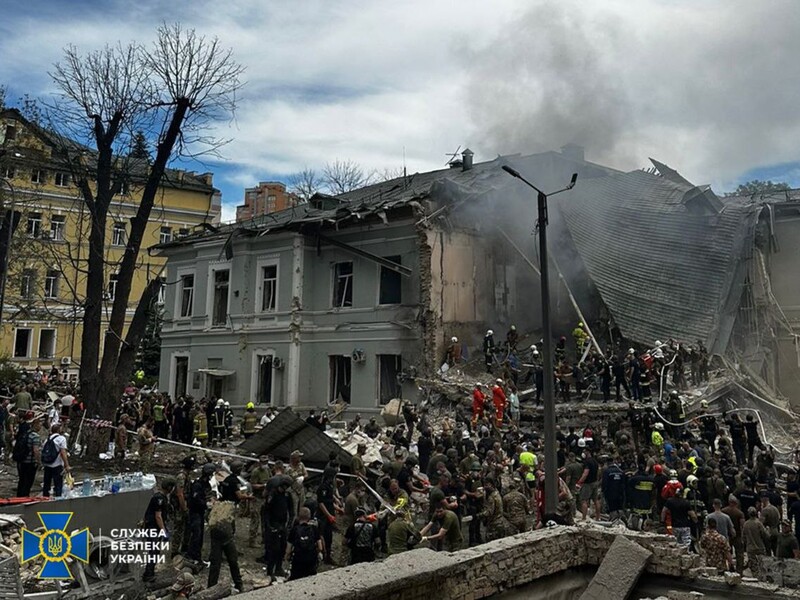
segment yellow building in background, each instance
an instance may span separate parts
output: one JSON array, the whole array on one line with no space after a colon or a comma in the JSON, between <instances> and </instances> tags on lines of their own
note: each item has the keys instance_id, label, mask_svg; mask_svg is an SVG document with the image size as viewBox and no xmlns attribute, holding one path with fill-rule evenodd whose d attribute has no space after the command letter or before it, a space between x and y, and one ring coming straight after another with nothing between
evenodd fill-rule
<instances>
[{"instance_id":1,"label":"yellow building in background","mask_svg":"<svg viewBox=\"0 0 800 600\"><path fill-rule=\"evenodd\" d=\"M64 142L27 120L15 109L6 109L0 118L0 193L2 200L1 220L7 218L12 204L17 224L12 235L0 334L0 357L8 357L21 368L49 370L54 366L74 377L79 369L84 295L90 221L87 206L59 158L58 146ZM221 196L213 186L212 174L170 170L165 174L144 238L128 307L128 323L147 282L162 275L165 260L148 254L148 247L188 234L201 225L220 223ZM120 183L120 190L109 210L106 233L105 314L110 317L116 286L116 269L122 258L130 229L130 220L137 210L141 189L136 182L143 181L147 160L132 161L134 168Z\"/></svg>"}]
</instances>

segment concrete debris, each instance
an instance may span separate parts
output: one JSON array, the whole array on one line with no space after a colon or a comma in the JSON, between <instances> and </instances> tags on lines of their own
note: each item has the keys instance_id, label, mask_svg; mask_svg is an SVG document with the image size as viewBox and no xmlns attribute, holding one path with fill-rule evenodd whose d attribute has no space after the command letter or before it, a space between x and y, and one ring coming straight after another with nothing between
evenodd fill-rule
<instances>
[{"instance_id":1,"label":"concrete debris","mask_svg":"<svg viewBox=\"0 0 800 600\"><path fill-rule=\"evenodd\" d=\"M621 535L617 535L607 553L597 572L588 587L580 597L580 600L603 600L609 598L626 599L635 586L648 561L652 557L652 552Z\"/></svg>"},{"instance_id":2,"label":"concrete debris","mask_svg":"<svg viewBox=\"0 0 800 600\"><path fill-rule=\"evenodd\" d=\"M742 575L738 573L734 572L725 572L724 575L725 583L731 586L739 586L742 582Z\"/></svg>"}]
</instances>

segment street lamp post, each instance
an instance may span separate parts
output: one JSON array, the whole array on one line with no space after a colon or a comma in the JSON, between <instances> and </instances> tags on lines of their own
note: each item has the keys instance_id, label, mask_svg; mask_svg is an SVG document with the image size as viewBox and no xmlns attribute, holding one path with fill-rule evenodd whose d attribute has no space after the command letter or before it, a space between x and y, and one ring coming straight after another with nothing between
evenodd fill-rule
<instances>
[{"instance_id":1,"label":"street lamp post","mask_svg":"<svg viewBox=\"0 0 800 600\"><path fill-rule=\"evenodd\" d=\"M6 241L5 239L6 247L3 262L3 267L2 278L0 278L0 328L2 327L4 316L6 287L8 278L12 237L14 225L14 220L16 193L14 186L6 178L0 178L0 182L5 183L9 188L11 192L11 198L10 207L8 211L5 224L7 228Z\"/></svg>"},{"instance_id":2,"label":"street lamp post","mask_svg":"<svg viewBox=\"0 0 800 600\"><path fill-rule=\"evenodd\" d=\"M545 514L554 514L558 502L557 447L555 432L555 400L553 391L554 381L552 338L550 310L549 273L546 227L548 223L547 202L548 197L574 188L577 178L577 173L573 174L570 182L565 188L546 194L524 178L521 174L510 166L504 165L502 169L527 185L537 192L538 208L538 221L542 316L543 338L543 367L544 425L545 468Z\"/></svg>"}]
</instances>

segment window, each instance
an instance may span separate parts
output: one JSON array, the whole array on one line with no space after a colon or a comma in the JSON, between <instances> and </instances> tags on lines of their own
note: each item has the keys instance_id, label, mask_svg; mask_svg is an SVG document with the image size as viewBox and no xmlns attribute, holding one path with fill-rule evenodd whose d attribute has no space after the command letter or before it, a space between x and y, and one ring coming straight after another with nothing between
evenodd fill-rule
<instances>
[{"instance_id":1,"label":"window","mask_svg":"<svg viewBox=\"0 0 800 600\"><path fill-rule=\"evenodd\" d=\"M123 222L116 222L113 224L112 237L112 246L124 246L126 243L126 224Z\"/></svg>"},{"instance_id":2,"label":"window","mask_svg":"<svg viewBox=\"0 0 800 600\"><path fill-rule=\"evenodd\" d=\"M17 129L16 125L11 124L7 124L5 130L5 142L16 140L17 136Z\"/></svg>"},{"instance_id":3,"label":"window","mask_svg":"<svg viewBox=\"0 0 800 600\"><path fill-rule=\"evenodd\" d=\"M184 356L177 356L175 359L175 381L174 398L178 399L185 396L187 392L188 376L188 357Z\"/></svg>"},{"instance_id":4,"label":"window","mask_svg":"<svg viewBox=\"0 0 800 600\"><path fill-rule=\"evenodd\" d=\"M194 274L188 274L180 277L180 306L179 317L191 317L193 312Z\"/></svg>"},{"instance_id":5,"label":"window","mask_svg":"<svg viewBox=\"0 0 800 600\"><path fill-rule=\"evenodd\" d=\"M54 241L64 241L65 216L59 215L54 215L51 217L50 230L50 239Z\"/></svg>"},{"instance_id":6,"label":"window","mask_svg":"<svg viewBox=\"0 0 800 600\"><path fill-rule=\"evenodd\" d=\"M256 394L255 401L259 404L272 404L272 399L271 395L272 389L273 363L273 357L270 355L260 355L258 358L258 373Z\"/></svg>"},{"instance_id":7,"label":"window","mask_svg":"<svg viewBox=\"0 0 800 600\"><path fill-rule=\"evenodd\" d=\"M70 184L70 175L66 173L60 172L55 173L55 185L58 187L68 187Z\"/></svg>"},{"instance_id":8,"label":"window","mask_svg":"<svg viewBox=\"0 0 800 600\"><path fill-rule=\"evenodd\" d=\"M50 359L55 356L56 346L56 329L41 329L40 332L38 352L38 358L43 359Z\"/></svg>"},{"instance_id":9,"label":"window","mask_svg":"<svg viewBox=\"0 0 800 600\"><path fill-rule=\"evenodd\" d=\"M34 292L35 278L35 271L31 269L24 269L21 276L20 285L20 297L24 299L28 299L32 298Z\"/></svg>"},{"instance_id":10,"label":"window","mask_svg":"<svg viewBox=\"0 0 800 600\"><path fill-rule=\"evenodd\" d=\"M401 397L401 386L398 377L402 369L402 359L400 355L378 355L378 364L379 400L381 405L386 404L393 399Z\"/></svg>"},{"instance_id":11,"label":"window","mask_svg":"<svg viewBox=\"0 0 800 600\"><path fill-rule=\"evenodd\" d=\"M276 196L274 195L269 195L267 198L267 212L274 212L276 209Z\"/></svg>"},{"instance_id":12,"label":"window","mask_svg":"<svg viewBox=\"0 0 800 600\"><path fill-rule=\"evenodd\" d=\"M157 295L157 299L156 301L159 306L163 306L165 302L166 281L164 276L158 276L159 284Z\"/></svg>"},{"instance_id":13,"label":"window","mask_svg":"<svg viewBox=\"0 0 800 600\"><path fill-rule=\"evenodd\" d=\"M31 173L31 183L42 184L45 182L45 171L40 169L33 169Z\"/></svg>"},{"instance_id":14,"label":"window","mask_svg":"<svg viewBox=\"0 0 800 600\"><path fill-rule=\"evenodd\" d=\"M117 273L113 273L109 276L109 280L107 290L107 299L112 302L115 299L117 290L118 283L118 279L119 275Z\"/></svg>"},{"instance_id":15,"label":"window","mask_svg":"<svg viewBox=\"0 0 800 600\"><path fill-rule=\"evenodd\" d=\"M401 304L402 277L400 273L381 265L380 270L379 304L383 305L396 304ZM386 256L385 259L399 265L401 264L401 256Z\"/></svg>"},{"instance_id":16,"label":"window","mask_svg":"<svg viewBox=\"0 0 800 600\"><path fill-rule=\"evenodd\" d=\"M353 261L334 263L334 286L332 302L334 307L340 308L352 306Z\"/></svg>"},{"instance_id":17,"label":"window","mask_svg":"<svg viewBox=\"0 0 800 600\"><path fill-rule=\"evenodd\" d=\"M27 358L30 354L30 346L32 335L32 330L27 328L22 328L16 329L14 345L14 358Z\"/></svg>"},{"instance_id":18,"label":"window","mask_svg":"<svg viewBox=\"0 0 800 600\"><path fill-rule=\"evenodd\" d=\"M172 231L170 227L162 226L160 229L160 242L158 242L162 244L169 243L172 239Z\"/></svg>"},{"instance_id":19,"label":"window","mask_svg":"<svg viewBox=\"0 0 800 600\"><path fill-rule=\"evenodd\" d=\"M48 270L45 279L44 296L48 299L54 299L58 298L59 286L60 272L56 270Z\"/></svg>"},{"instance_id":20,"label":"window","mask_svg":"<svg viewBox=\"0 0 800 600\"><path fill-rule=\"evenodd\" d=\"M330 386L330 395L329 400L331 403L341 401L350 403L351 386L351 360L350 356L329 356Z\"/></svg>"},{"instance_id":21,"label":"window","mask_svg":"<svg viewBox=\"0 0 800 600\"><path fill-rule=\"evenodd\" d=\"M16 171L15 167L11 166L7 166L4 170L4 178L7 179L12 179L16 178Z\"/></svg>"},{"instance_id":22,"label":"window","mask_svg":"<svg viewBox=\"0 0 800 600\"><path fill-rule=\"evenodd\" d=\"M212 311L212 327L225 326L227 322L229 285L230 271L226 269L224 270L218 270L214 271L214 282Z\"/></svg>"},{"instance_id":23,"label":"window","mask_svg":"<svg viewBox=\"0 0 800 600\"><path fill-rule=\"evenodd\" d=\"M27 226L27 232L28 236L32 237L37 238L41 236L42 226L42 217L41 213L31 213L28 215Z\"/></svg>"},{"instance_id":24,"label":"window","mask_svg":"<svg viewBox=\"0 0 800 600\"><path fill-rule=\"evenodd\" d=\"M267 265L262 268L262 291L261 312L271 312L276 310L277 300L277 265Z\"/></svg>"}]
</instances>

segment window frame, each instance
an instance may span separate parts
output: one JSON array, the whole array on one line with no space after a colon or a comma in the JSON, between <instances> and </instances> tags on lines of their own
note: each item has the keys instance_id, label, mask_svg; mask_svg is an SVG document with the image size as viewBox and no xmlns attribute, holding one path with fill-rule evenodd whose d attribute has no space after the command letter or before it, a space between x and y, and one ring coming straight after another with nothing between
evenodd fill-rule
<instances>
[{"instance_id":1,"label":"window frame","mask_svg":"<svg viewBox=\"0 0 800 600\"><path fill-rule=\"evenodd\" d=\"M122 247L126 246L127 242L127 227L125 221L115 221L112 225L112 238L111 245L115 247ZM121 237L121 243L117 238L119 233Z\"/></svg>"},{"instance_id":2,"label":"window frame","mask_svg":"<svg viewBox=\"0 0 800 600\"><path fill-rule=\"evenodd\" d=\"M382 387L382 367L384 359L394 358L395 360L396 379L402 371L402 366L403 362L402 358L402 354L395 354L383 353L381 354L376 354L376 366L377 374L376 379L377 387L376 396L379 407L384 406L394 398L391 398L385 401L381 398ZM393 397L402 397L402 385L397 381L395 381L397 394Z\"/></svg>"},{"instance_id":3,"label":"window frame","mask_svg":"<svg viewBox=\"0 0 800 600\"><path fill-rule=\"evenodd\" d=\"M4 168L3 172L4 172L3 178L12 180L17 178L17 171L16 167L12 165L9 165Z\"/></svg>"},{"instance_id":4,"label":"window frame","mask_svg":"<svg viewBox=\"0 0 800 600\"><path fill-rule=\"evenodd\" d=\"M172 228L168 226L161 225L159 232L159 244L164 244L169 243L173 240L173 235Z\"/></svg>"},{"instance_id":5,"label":"window frame","mask_svg":"<svg viewBox=\"0 0 800 600\"><path fill-rule=\"evenodd\" d=\"M57 187L69 187L71 184L71 177L69 173L63 172L56 172L54 176L54 185Z\"/></svg>"},{"instance_id":6,"label":"window frame","mask_svg":"<svg viewBox=\"0 0 800 600\"><path fill-rule=\"evenodd\" d=\"M36 270L31 268L24 268L20 276L20 298L22 299L29 300L33 298L35 290Z\"/></svg>"},{"instance_id":7,"label":"window frame","mask_svg":"<svg viewBox=\"0 0 800 600\"><path fill-rule=\"evenodd\" d=\"M43 217L42 213L36 212L28 213L26 224L26 233L28 237L35 239L41 238L42 234L42 229ZM31 231L32 227L30 226L35 223L36 225L33 227L34 231Z\"/></svg>"},{"instance_id":8,"label":"window frame","mask_svg":"<svg viewBox=\"0 0 800 600\"><path fill-rule=\"evenodd\" d=\"M257 286L257 304L255 312L262 314L268 314L277 312L279 308L280 270L279 259L275 258L271 259L262 259L257 262L256 276L258 277ZM269 268L275 268L273 299L273 306L270 308L265 308L264 303L267 291L265 283L266 283L265 272Z\"/></svg>"},{"instance_id":9,"label":"window frame","mask_svg":"<svg viewBox=\"0 0 800 600\"><path fill-rule=\"evenodd\" d=\"M377 298L377 306L383 307L398 306L403 304L403 276L399 273L382 265L376 265L378 270L377 277L378 281ZM385 271L391 274L392 277L396 276L398 283L399 298L397 302L382 302L382 286ZM402 266L402 255L396 255L383 256L381 257Z\"/></svg>"},{"instance_id":10,"label":"window frame","mask_svg":"<svg viewBox=\"0 0 800 600\"><path fill-rule=\"evenodd\" d=\"M37 346L37 358L42 359L51 359L55 358L57 351L57 329L53 328L41 328L39 331L39 340ZM51 354L47 355L42 355L42 340L44 332L52 332L52 350Z\"/></svg>"},{"instance_id":11,"label":"window frame","mask_svg":"<svg viewBox=\"0 0 800 600\"><path fill-rule=\"evenodd\" d=\"M40 185L46 183L46 173L44 169L39 169L35 168L31 170L31 174L30 181L31 183Z\"/></svg>"},{"instance_id":12,"label":"window frame","mask_svg":"<svg viewBox=\"0 0 800 600\"><path fill-rule=\"evenodd\" d=\"M349 370L349 380L346 385L349 385L349 398L344 400L348 405L352 405L353 365L352 357L348 355L334 354L328 355L328 397L329 403L333 403L337 401L336 397L337 385L336 386L339 360L344 367L344 371L343 376L347 376Z\"/></svg>"},{"instance_id":13,"label":"window frame","mask_svg":"<svg viewBox=\"0 0 800 600\"><path fill-rule=\"evenodd\" d=\"M337 261L332 263L331 270L332 278L331 301L331 307L335 309L345 309L353 307L353 295L354 273L354 261ZM342 279L350 281L345 283L341 301L338 301L339 293L339 284ZM350 272L343 275L338 272L339 266L350 264ZM349 304L345 303L349 291L350 300Z\"/></svg>"},{"instance_id":14,"label":"window frame","mask_svg":"<svg viewBox=\"0 0 800 600\"><path fill-rule=\"evenodd\" d=\"M189 319L193 317L194 313L194 307L197 278L196 274L194 270L187 270L181 271L179 270L177 274L178 282L178 289L176 294L174 315L178 319ZM187 314L183 314L183 301L185 286L185 278L192 277L192 284L190 288L190 300Z\"/></svg>"},{"instance_id":15,"label":"window frame","mask_svg":"<svg viewBox=\"0 0 800 600\"><path fill-rule=\"evenodd\" d=\"M116 298L117 289L119 281L119 273L110 273L106 289L107 299L110 302L114 302Z\"/></svg>"},{"instance_id":16,"label":"window frame","mask_svg":"<svg viewBox=\"0 0 800 600\"><path fill-rule=\"evenodd\" d=\"M27 327L17 327L14 331L14 345L12 351L12 357L16 359L26 359L31 358L33 334L33 328ZM18 355L17 352L18 336L20 331L28 331L28 338L26 352L24 355Z\"/></svg>"},{"instance_id":17,"label":"window frame","mask_svg":"<svg viewBox=\"0 0 800 600\"><path fill-rule=\"evenodd\" d=\"M62 215L50 215L50 229L49 231L50 241L56 241L60 242L65 241L66 220L66 216ZM56 227L56 225L60 225L60 227Z\"/></svg>"},{"instance_id":18,"label":"window frame","mask_svg":"<svg viewBox=\"0 0 800 600\"><path fill-rule=\"evenodd\" d=\"M209 270L207 297L207 315L209 328L216 329L228 328L228 317L230 313L232 268L230 262L222 262L211 266ZM224 272L228 273L226 306L224 319L220 322L215 320L215 315L217 283L217 273Z\"/></svg>"},{"instance_id":19,"label":"window frame","mask_svg":"<svg viewBox=\"0 0 800 600\"><path fill-rule=\"evenodd\" d=\"M61 272L55 269L48 269L45 276L45 281L43 291L44 298L48 300L57 300L59 296L59 292Z\"/></svg>"}]
</instances>

